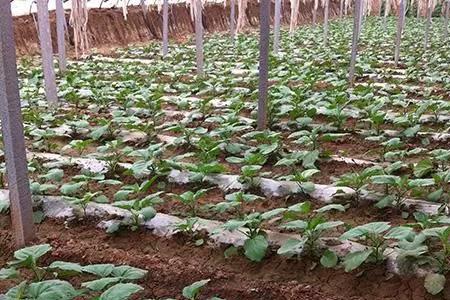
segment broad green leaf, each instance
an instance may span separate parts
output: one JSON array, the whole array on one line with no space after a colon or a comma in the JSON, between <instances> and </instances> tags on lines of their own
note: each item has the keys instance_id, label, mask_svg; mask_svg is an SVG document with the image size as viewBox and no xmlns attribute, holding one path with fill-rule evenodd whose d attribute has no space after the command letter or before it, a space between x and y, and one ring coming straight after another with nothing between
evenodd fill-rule
<instances>
[{"instance_id":1,"label":"broad green leaf","mask_svg":"<svg viewBox=\"0 0 450 300\"><path fill-rule=\"evenodd\" d=\"M390 226L388 222L373 222L364 225L358 226L349 230L343 234L341 235L340 240L346 240L355 238L363 236L369 233L381 234L382 233L390 229Z\"/></svg>"},{"instance_id":2,"label":"broad green leaf","mask_svg":"<svg viewBox=\"0 0 450 300\"><path fill-rule=\"evenodd\" d=\"M391 228L384 237L384 238L388 239L392 239L401 240L405 239L413 234L413 228L404 226L399 226L397 227Z\"/></svg>"},{"instance_id":3,"label":"broad green leaf","mask_svg":"<svg viewBox=\"0 0 450 300\"><path fill-rule=\"evenodd\" d=\"M305 244L305 240L303 239L297 240L299 239L289 239L278 249L277 253L280 255L291 257L292 256L301 253Z\"/></svg>"},{"instance_id":4,"label":"broad green leaf","mask_svg":"<svg viewBox=\"0 0 450 300\"><path fill-rule=\"evenodd\" d=\"M444 288L445 286L446 279L444 275L435 273L430 273L425 277L424 286L428 293L435 295L439 294Z\"/></svg>"},{"instance_id":5,"label":"broad green leaf","mask_svg":"<svg viewBox=\"0 0 450 300\"><path fill-rule=\"evenodd\" d=\"M152 219L156 216L157 212L156 211L153 207L149 206L150 207L146 207L140 210L140 212L144 217L144 221L147 221Z\"/></svg>"},{"instance_id":6,"label":"broad green leaf","mask_svg":"<svg viewBox=\"0 0 450 300\"><path fill-rule=\"evenodd\" d=\"M9 200L7 195L3 194L0 194L0 213L5 213L9 210L10 204Z\"/></svg>"},{"instance_id":7,"label":"broad green leaf","mask_svg":"<svg viewBox=\"0 0 450 300\"><path fill-rule=\"evenodd\" d=\"M60 269L58 270L73 272L78 273L82 273L83 271L83 270L82 266L76 263L67 262L59 261L55 261L47 268L52 269Z\"/></svg>"},{"instance_id":8,"label":"broad green leaf","mask_svg":"<svg viewBox=\"0 0 450 300\"><path fill-rule=\"evenodd\" d=\"M422 160L414 166L414 176L420 178L428 174L434 169L433 162L429 159L425 159L423 160Z\"/></svg>"},{"instance_id":9,"label":"broad green leaf","mask_svg":"<svg viewBox=\"0 0 450 300\"><path fill-rule=\"evenodd\" d=\"M352 252L345 256L343 263L346 272L349 272L357 268L368 259L368 257L372 254L373 250L371 249L368 249L360 251Z\"/></svg>"},{"instance_id":10,"label":"broad green leaf","mask_svg":"<svg viewBox=\"0 0 450 300\"><path fill-rule=\"evenodd\" d=\"M78 182L74 183L67 183L61 186L60 190L62 194L70 196L77 194L80 190L85 184L85 182Z\"/></svg>"},{"instance_id":11,"label":"broad green leaf","mask_svg":"<svg viewBox=\"0 0 450 300\"><path fill-rule=\"evenodd\" d=\"M315 212L322 213L332 210L336 210L342 212L346 211L345 210L345 207L343 205L339 204L330 204L328 205L327 205L315 210Z\"/></svg>"},{"instance_id":12,"label":"broad green leaf","mask_svg":"<svg viewBox=\"0 0 450 300\"><path fill-rule=\"evenodd\" d=\"M1 269L0 270L0 280L10 279L13 278L17 278L19 275L18 271L14 268L3 268Z\"/></svg>"},{"instance_id":13,"label":"broad green leaf","mask_svg":"<svg viewBox=\"0 0 450 300\"><path fill-rule=\"evenodd\" d=\"M36 263L37 260L41 257L53 249L52 248L49 244L43 244L41 245L37 245L29 247L28 247L18 250L14 253L14 257L17 261L13 262L13 264L19 264L29 262Z\"/></svg>"},{"instance_id":14,"label":"broad green leaf","mask_svg":"<svg viewBox=\"0 0 450 300\"><path fill-rule=\"evenodd\" d=\"M49 280L40 282L32 283L28 287L27 299L40 300L70 300L78 296L80 293L76 291L70 283L65 281L57 280Z\"/></svg>"},{"instance_id":15,"label":"broad green leaf","mask_svg":"<svg viewBox=\"0 0 450 300\"><path fill-rule=\"evenodd\" d=\"M135 280L143 278L147 273L147 272L148 271L137 268L124 265L126 266L119 266L114 268L112 272L112 276L116 277L120 277L124 279L131 280Z\"/></svg>"},{"instance_id":16,"label":"broad green leaf","mask_svg":"<svg viewBox=\"0 0 450 300\"><path fill-rule=\"evenodd\" d=\"M206 284L210 282L210 279L204 279L206 280L201 280L193 283L193 284L190 285L185 287L182 292L183 297L184 297L190 300L195 300L199 294L201 290Z\"/></svg>"},{"instance_id":17,"label":"broad green leaf","mask_svg":"<svg viewBox=\"0 0 450 300\"><path fill-rule=\"evenodd\" d=\"M119 283L111 287L103 293L101 295L98 300L125 300L129 299L132 295L144 289L140 286L136 284L130 283Z\"/></svg>"},{"instance_id":18,"label":"broad green leaf","mask_svg":"<svg viewBox=\"0 0 450 300\"><path fill-rule=\"evenodd\" d=\"M320 260L321 265L327 268L332 268L336 266L338 262L338 258L335 252L332 251L327 249L323 254Z\"/></svg>"},{"instance_id":19,"label":"broad green leaf","mask_svg":"<svg viewBox=\"0 0 450 300\"><path fill-rule=\"evenodd\" d=\"M83 271L100 277L106 277L110 275L113 271L115 267L113 264L96 264L92 265L88 265L83 267Z\"/></svg>"},{"instance_id":20,"label":"broad green leaf","mask_svg":"<svg viewBox=\"0 0 450 300\"><path fill-rule=\"evenodd\" d=\"M251 260L256 262L260 262L264 257L266 253L267 249L269 245L268 242L265 237L261 235L257 235L257 236L251 239L247 239L244 244L245 256Z\"/></svg>"},{"instance_id":21,"label":"broad green leaf","mask_svg":"<svg viewBox=\"0 0 450 300\"><path fill-rule=\"evenodd\" d=\"M118 282L122 279L118 277L105 277L107 278L102 278L100 279L82 283L81 287L94 291L101 291L103 290L110 285Z\"/></svg>"}]
</instances>

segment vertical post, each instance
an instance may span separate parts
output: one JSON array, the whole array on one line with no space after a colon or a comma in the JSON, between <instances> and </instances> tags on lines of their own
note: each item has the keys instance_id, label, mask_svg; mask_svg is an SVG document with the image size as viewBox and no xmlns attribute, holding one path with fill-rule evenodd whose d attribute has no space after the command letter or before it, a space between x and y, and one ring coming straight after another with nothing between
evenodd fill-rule
<instances>
[{"instance_id":1,"label":"vertical post","mask_svg":"<svg viewBox=\"0 0 450 300\"><path fill-rule=\"evenodd\" d=\"M359 40L363 25L364 17L364 13L365 5L366 1L365 0L361 0L359 15L359 19L358 32L357 39Z\"/></svg>"},{"instance_id":2,"label":"vertical post","mask_svg":"<svg viewBox=\"0 0 450 300\"><path fill-rule=\"evenodd\" d=\"M432 12L431 5L432 7L432 0L428 0L427 3L427 18L425 27L424 42L424 49L425 51L428 47L429 35L429 30L431 26Z\"/></svg>"},{"instance_id":3,"label":"vertical post","mask_svg":"<svg viewBox=\"0 0 450 300\"><path fill-rule=\"evenodd\" d=\"M384 10L383 27L383 28L386 33L387 27L387 18L389 13L390 7L390 0L384 0L385 2Z\"/></svg>"},{"instance_id":4,"label":"vertical post","mask_svg":"<svg viewBox=\"0 0 450 300\"><path fill-rule=\"evenodd\" d=\"M231 0L230 3L230 32L233 46L235 46L236 32L236 5L235 0Z\"/></svg>"},{"instance_id":5,"label":"vertical post","mask_svg":"<svg viewBox=\"0 0 450 300\"><path fill-rule=\"evenodd\" d=\"M29 185L27 170L27 163L24 138L18 82L15 47L15 43L13 33L13 22L11 10L10 0L0 0L0 100L1 122L5 152L7 172L12 225L15 237L15 242L17 247L23 247L35 238L35 234L33 221L31 195Z\"/></svg>"},{"instance_id":6,"label":"vertical post","mask_svg":"<svg viewBox=\"0 0 450 300\"><path fill-rule=\"evenodd\" d=\"M394 56L395 66L397 67L398 65L400 53L400 46L404 23L405 13L405 0L400 0L399 12L397 26L397 32L395 44L395 52Z\"/></svg>"},{"instance_id":7,"label":"vertical post","mask_svg":"<svg viewBox=\"0 0 450 300\"><path fill-rule=\"evenodd\" d=\"M62 0L56 0L56 19L57 39L59 63L59 69L60 73L65 73L67 68L65 44L65 22L66 24L65 14L63 6Z\"/></svg>"},{"instance_id":8,"label":"vertical post","mask_svg":"<svg viewBox=\"0 0 450 300\"><path fill-rule=\"evenodd\" d=\"M313 9L312 20L313 25L316 25L317 19L317 11L319 3L319 0L314 0L313 6L314 5Z\"/></svg>"},{"instance_id":9,"label":"vertical post","mask_svg":"<svg viewBox=\"0 0 450 300\"><path fill-rule=\"evenodd\" d=\"M47 100L51 106L55 106L58 100L57 95L57 91L54 67L53 64L53 52L50 29L48 6L47 0L37 0L37 9L39 29L39 36L41 51L43 71L44 75L45 91Z\"/></svg>"},{"instance_id":10,"label":"vertical post","mask_svg":"<svg viewBox=\"0 0 450 300\"><path fill-rule=\"evenodd\" d=\"M359 20L361 12L361 4L362 0L355 0L354 9L354 14L353 35L352 39L351 58L349 72L349 82L350 86L353 86L354 82L354 76L356 63L357 53L358 44L359 28L360 20Z\"/></svg>"},{"instance_id":11,"label":"vertical post","mask_svg":"<svg viewBox=\"0 0 450 300\"><path fill-rule=\"evenodd\" d=\"M450 0L446 0L448 1L445 1L445 5L444 22L444 40L448 40L448 31L449 21L448 23L450 12Z\"/></svg>"},{"instance_id":12,"label":"vertical post","mask_svg":"<svg viewBox=\"0 0 450 300\"><path fill-rule=\"evenodd\" d=\"M260 0L260 40L259 42L260 46L259 69L259 88L258 111L258 115L257 124L258 130L263 130L267 128L267 112L268 86L269 52L270 24L270 0Z\"/></svg>"},{"instance_id":13,"label":"vertical post","mask_svg":"<svg viewBox=\"0 0 450 300\"><path fill-rule=\"evenodd\" d=\"M274 34L273 51L275 55L277 55L279 50L280 37L281 15L281 0L275 0L274 22Z\"/></svg>"},{"instance_id":14,"label":"vertical post","mask_svg":"<svg viewBox=\"0 0 450 300\"><path fill-rule=\"evenodd\" d=\"M330 0L325 0L324 6L325 4L324 11L324 33L323 31L324 37L323 36L324 42L324 47L327 47L328 43L328 39L329 15L329 6Z\"/></svg>"},{"instance_id":15,"label":"vertical post","mask_svg":"<svg viewBox=\"0 0 450 300\"><path fill-rule=\"evenodd\" d=\"M163 0L163 9L162 7L163 13L163 19L162 26L163 24L162 33L162 38L163 42L162 49L162 53L163 57L167 56L168 52L168 30L169 32L168 23L169 23L168 16L168 9L169 4L168 0Z\"/></svg>"},{"instance_id":16,"label":"vertical post","mask_svg":"<svg viewBox=\"0 0 450 300\"><path fill-rule=\"evenodd\" d=\"M344 0L340 0L339 16L339 18L342 18L343 16L344 4Z\"/></svg>"},{"instance_id":17,"label":"vertical post","mask_svg":"<svg viewBox=\"0 0 450 300\"><path fill-rule=\"evenodd\" d=\"M201 0L194 0L195 2L195 28L196 48L196 52L197 74L199 75L203 75L204 73L204 65L203 42L203 35L202 12L202 4Z\"/></svg>"}]
</instances>

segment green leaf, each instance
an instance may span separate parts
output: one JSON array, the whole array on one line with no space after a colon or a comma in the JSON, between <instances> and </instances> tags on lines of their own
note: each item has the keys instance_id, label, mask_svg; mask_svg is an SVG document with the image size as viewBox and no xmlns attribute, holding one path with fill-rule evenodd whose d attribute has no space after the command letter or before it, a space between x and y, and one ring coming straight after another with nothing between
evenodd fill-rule
<instances>
[{"instance_id":1,"label":"green leaf","mask_svg":"<svg viewBox=\"0 0 450 300\"><path fill-rule=\"evenodd\" d=\"M148 271L137 268L129 266L119 266L114 268L112 272L112 276L116 277L120 277L124 279L131 280L137 280L142 278L148 273L146 272Z\"/></svg>"},{"instance_id":2,"label":"green leaf","mask_svg":"<svg viewBox=\"0 0 450 300\"><path fill-rule=\"evenodd\" d=\"M424 286L428 293L435 295L439 294L444 288L445 287L446 279L444 275L435 273L430 273L425 277Z\"/></svg>"},{"instance_id":3,"label":"green leaf","mask_svg":"<svg viewBox=\"0 0 450 300\"><path fill-rule=\"evenodd\" d=\"M325 267L326 268L332 268L336 266L338 261L338 258L335 252L332 251L327 249L323 254L320 260L321 265Z\"/></svg>"},{"instance_id":4,"label":"green leaf","mask_svg":"<svg viewBox=\"0 0 450 300\"><path fill-rule=\"evenodd\" d=\"M343 262L345 269L346 272L349 272L357 268L363 263L367 260L368 257L372 254L373 250L371 249L365 249L367 250L358 251L350 253L346 255Z\"/></svg>"},{"instance_id":5,"label":"green leaf","mask_svg":"<svg viewBox=\"0 0 450 300\"><path fill-rule=\"evenodd\" d=\"M140 286L136 284L130 283L120 283L111 287L103 293L101 295L98 300L124 300L128 299L134 294L144 289Z\"/></svg>"},{"instance_id":6,"label":"green leaf","mask_svg":"<svg viewBox=\"0 0 450 300\"><path fill-rule=\"evenodd\" d=\"M7 195L3 194L0 194L0 213L5 213L9 210L10 204L9 200Z\"/></svg>"},{"instance_id":7,"label":"green leaf","mask_svg":"<svg viewBox=\"0 0 450 300\"><path fill-rule=\"evenodd\" d=\"M369 233L380 234L390 229L391 226L390 226L388 222L374 222L366 224L365 224L351 229L341 235L340 240L346 240L356 238L365 235Z\"/></svg>"},{"instance_id":8,"label":"green leaf","mask_svg":"<svg viewBox=\"0 0 450 300\"><path fill-rule=\"evenodd\" d=\"M62 194L70 196L73 195L77 194L85 183L86 182L78 182L74 183L67 183L61 186L60 190Z\"/></svg>"},{"instance_id":9,"label":"green leaf","mask_svg":"<svg viewBox=\"0 0 450 300\"><path fill-rule=\"evenodd\" d=\"M52 269L56 269L64 271L72 272L77 273L82 273L83 271L83 270L82 266L76 263L67 262L59 261L55 261L47 268Z\"/></svg>"},{"instance_id":10,"label":"green leaf","mask_svg":"<svg viewBox=\"0 0 450 300\"><path fill-rule=\"evenodd\" d=\"M22 281L22 282L8 290L9 291L5 294L6 296L6 300L12 300L23 299L24 294L25 295L28 288L28 284L27 281Z\"/></svg>"},{"instance_id":11,"label":"green leaf","mask_svg":"<svg viewBox=\"0 0 450 300\"><path fill-rule=\"evenodd\" d=\"M388 232L384 237L384 238L389 239L403 240L412 235L413 233L413 228L404 226L397 226L399 227L395 227L388 231Z\"/></svg>"},{"instance_id":12,"label":"green leaf","mask_svg":"<svg viewBox=\"0 0 450 300\"><path fill-rule=\"evenodd\" d=\"M427 179L417 179L411 180L408 182L408 186L412 188L419 187L433 186L435 183L434 179L429 178Z\"/></svg>"},{"instance_id":13,"label":"green leaf","mask_svg":"<svg viewBox=\"0 0 450 300\"><path fill-rule=\"evenodd\" d=\"M264 257L266 253L267 249L269 245L267 240L266 239L263 235L257 235L256 237L249 239L246 240L244 244L245 256L251 260L255 262L260 262Z\"/></svg>"},{"instance_id":14,"label":"green leaf","mask_svg":"<svg viewBox=\"0 0 450 300\"><path fill-rule=\"evenodd\" d=\"M140 212L143 216L144 217L144 221L147 221L152 219L156 216L157 212L153 207L149 206L150 207L146 207L140 210Z\"/></svg>"},{"instance_id":15,"label":"green leaf","mask_svg":"<svg viewBox=\"0 0 450 300\"><path fill-rule=\"evenodd\" d=\"M337 227L338 226L340 226L344 224L344 222L340 221L327 221L329 222L324 222L319 224L314 228L317 230L322 231Z\"/></svg>"},{"instance_id":16,"label":"green leaf","mask_svg":"<svg viewBox=\"0 0 450 300\"><path fill-rule=\"evenodd\" d=\"M111 223L108 227L107 226L106 233L111 234L115 233L116 232L120 229L121 222L115 222Z\"/></svg>"},{"instance_id":17,"label":"green leaf","mask_svg":"<svg viewBox=\"0 0 450 300\"><path fill-rule=\"evenodd\" d=\"M346 211L345 210L345 207L343 205L339 204L330 204L328 205L327 205L315 210L315 212L322 213L332 210L336 210L342 212Z\"/></svg>"},{"instance_id":18,"label":"green leaf","mask_svg":"<svg viewBox=\"0 0 450 300\"><path fill-rule=\"evenodd\" d=\"M308 223L306 221L300 220L296 220L294 221L288 222L282 225L281 227L285 229L296 230L303 230L307 228L308 227Z\"/></svg>"},{"instance_id":19,"label":"green leaf","mask_svg":"<svg viewBox=\"0 0 450 300\"><path fill-rule=\"evenodd\" d=\"M58 182L62 181L62 180L64 176L64 171L61 169L52 169L46 174L39 177L49 180L57 181Z\"/></svg>"},{"instance_id":20,"label":"green leaf","mask_svg":"<svg viewBox=\"0 0 450 300\"><path fill-rule=\"evenodd\" d=\"M41 257L53 249L52 248L49 244L43 244L41 245L37 245L29 247L28 247L18 250L14 253L14 257L17 261L12 262L14 265L19 264L19 265L23 264L28 265L28 263L36 263L37 260Z\"/></svg>"},{"instance_id":21,"label":"green leaf","mask_svg":"<svg viewBox=\"0 0 450 300\"><path fill-rule=\"evenodd\" d=\"M303 158L302 166L307 169L312 169L316 168L315 165L315 163L318 159L320 154L318 150L308 152Z\"/></svg>"},{"instance_id":22,"label":"green leaf","mask_svg":"<svg viewBox=\"0 0 450 300\"><path fill-rule=\"evenodd\" d=\"M430 173L434 168L432 161L429 159L425 159L423 160L422 160L414 166L414 176L420 178Z\"/></svg>"},{"instance_id":23,"label":"green leaf","mask_svg":"<svg viewBox=\"0 0 450 300\"><path fill-rule=\"evenodd\" d=\"M261 218L264 220L270 220L286 211L286 208L278 208L270 211L264 212L266 213L261 214Z\"/></svg>"},{"instance_id":24,"label":"green leaf","mask_svg":"<svg viewBox=\"0 0 450 300\"><path fill-rule=\"evenodd\" d=\"M120 281L122 279L118 277L111 277L113 278L107 277L107 278L103 278L96 280L91 281L82 283L81 287L94 291L101 291L103 290L108 286L112 284L114 284Z\"/></svg>"},{"instance_id":25,"label":"green leaf","mask_svg":"<svg viewBox=\"0 0 450 300\"><path fill-rule=\"evenodd\" d=\"M400 177L399 176L389 175L375 175L377 176L372 176L371 179L374 184L380 184L395 185L400 181Z\"/></svg>"},{"instance_id":26,"label":"green leaf","mask_svg":"<svg viewBox=\"0 0 450 300\"><path fill-rule=\"evenodd\" d=\"M40 282L32 283L28 286L28 295L27 299L44 300L69 300L74 298L80 295L73 287L69 282L58 280L49 280Z\"/></svg>"},{"instance_id":27,"label":"green leaf","mask_svg":"<svg viewBox=\"0 0 450 300\"><path fill-rule=\"evenodd\" d=\"M113 264L96 264L92 265L89 265L85 266L82 268L84 272L88 273L101 277L106 277L110 275L113 271L115 267Z\"/></svg>"},{"instance_id":28,"label":"green leaf","mask_svg":"<svg viewBox=\"0 0 450 300\"><path fill-rule=\"evenodd\" d=\"M202 288L209 282L210 282L210 279L206 279L204 280L198 281L184 288L182 292L183 297L184 297L190 300L195 300L199 294Z\"/></svg>"},{"instance_id":29,"label":"green leaf","mask_svg":"<svg viewBox=\"0 0 450 300\"><path fill-rule=\"evenodd\" d=\"M0 280L10 279L15 278L17 278L19 275L18 271L14 268L3 268L1 269L0 270Z\"/></svg>"},{"instance_id":30,"label":"green leaf","mask_svg":"<svg viewBox=\"0 0 450 300\"><path fill-rule=\"evenodd\" d=\"M277 254L290 257L297 254L301 253L303 249L305 242L304 238L300 240L296 239L289 239L278 249Z\"/></svg>"}]
</instances>

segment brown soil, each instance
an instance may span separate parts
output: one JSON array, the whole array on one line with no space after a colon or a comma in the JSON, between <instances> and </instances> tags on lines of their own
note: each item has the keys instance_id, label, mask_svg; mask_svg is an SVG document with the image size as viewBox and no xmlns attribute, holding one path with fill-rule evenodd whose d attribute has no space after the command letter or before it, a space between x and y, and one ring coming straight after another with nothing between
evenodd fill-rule
<instances>
[{"instance_id":1,"label":"brown soil","mask_svg":"<svg viewBox=\"0 0 450 300\"><path fill-rule=\"evenodd\" d=\"M88 36L90 48L96 48L101 52L111 52L111 47L128 45L134 43L148 43L148 40L161 39L162 18L156 6L151 6L146 17L140 7L128 7L128 20L124 21L121 8L111 9L89 9ZM37 33L32 15L14 17L14 25L17 49L19 55L39 54L39 49ZM195 31L190 15L189 8L184 4L171 5L169 16L169 33L172 40L185 41L187 36ZM204 10L203 23L206 32L210 33L229 30L229 6L224 7L222 3L207 4ZM246 13L246 24L253 27L257 26L259 21L259 4L255 1L249 1ZM300 2L299 24L310 23L312 18L312 2ZM289 24L290 12L290 1L284 1L282 8L282 24ZM336 17L339 12L339 1L333 0L330 4L330 18ZM56 37L55 13L51 12L50 17L52 36ZM67 45L70 53L73 49L73 31L70 26ZM319 22L323 15L323 9L320 5L317 13ZM55 52L57 48L55 38L53 44ZM69 20L69 11L66 11L66 19Z\"/></svg>"},{"instance_id":2,"label":"brown soil","mask_svg":"<svg viewBox=\"0 0 450 300\"><path fill-rule=\"evenodd\" d=\"M174 297L181 299L181 288L198 280L211 278L200 299L217 296L230 300L234 299L313 300L377 300L381 299L392 300L448 299L448 290L442 296L432 297L426 294L422 286L422 279L412 278L401 278L385 273L383 266L369 266L358 274L348 274L340 270L331 270L316 266L310 259L289 260L270 253L262 263L256 264L250 262L241 256L225 259L221 251L207 246L198 247L186 242L186 238L158 238L145 231L131 232L123 232L115 236L110 236L95 227L95 222L84 222L67 229L60 222L46 221L37 226L37 243L50 243L54 250L43 262L48 263L55 260L77 262L83 264L104 263L125 264L149 270L148 276L139 283L146 289L135 299ZM0 262L4 263L12 258L12 239L7 217L1 217L0 246L3 251L0 256ZM0 282L0 291L4 291L12 285L12 281ZM84 278L75 278L72 283L78 285Z\"/></svg>"}]
</instances>

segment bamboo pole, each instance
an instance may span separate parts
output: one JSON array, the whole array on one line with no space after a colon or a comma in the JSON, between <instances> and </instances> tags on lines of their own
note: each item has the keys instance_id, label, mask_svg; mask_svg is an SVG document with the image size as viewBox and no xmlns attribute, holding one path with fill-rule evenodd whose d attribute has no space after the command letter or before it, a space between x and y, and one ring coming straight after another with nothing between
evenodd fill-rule
<instances>
[{"instance_id":1,"label":"bamboo pole","mask_svg":"<svg viewBox=\"0 0 450 300\"><path fill-rule=\"evenodd\" d=\"M24 137L19 90L13 24L10 1L8 0L0 0L0 102L1 122L6 162L12 226L16 247L20 248L31 242L35 237L31 196L28 177L27 162Z\"/></svg>"},{"instance_id":2,"label":"bamboo pole","mask_svg":"<svg viewBox=\"0 0 450 300\"><path fill-rule=\"evenodd\" d=\"M259 75L259 88L258 111L257 124L258 130L263 130L267 128L267 116L268 84L269 43L270 33L270 0L260 0L260 40Z\"/></svg>"}]
</instances>

